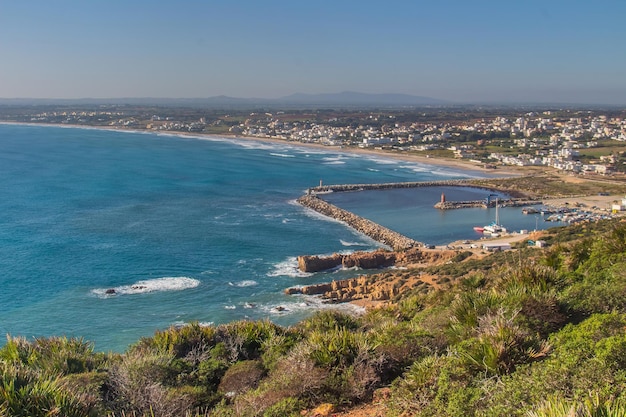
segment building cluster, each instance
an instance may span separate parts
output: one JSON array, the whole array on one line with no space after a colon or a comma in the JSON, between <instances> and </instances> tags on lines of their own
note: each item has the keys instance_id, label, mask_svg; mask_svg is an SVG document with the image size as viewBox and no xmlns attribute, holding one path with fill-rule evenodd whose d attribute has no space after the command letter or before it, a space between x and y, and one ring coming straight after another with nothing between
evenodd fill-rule
<instances>
[{"instance_id":1,"label":"building cluster","mask_svg":"<svg viewBox=\"0 0 626 417\"><path fill-rule=\"evenodd\" d=\"M401 123L392 112L384 114L366 113L348 117L340 113L324 118L302 118L285 112L267 113L252 113L235 119L228 116L214 117L209 121L198 112L192 115L174 111L166 116L131 114L120 111L93 111L60 111L44 112L30 116L32 122L96 125L160 131L179 131L205 133L228 132L235 135L281 139L287 141L327 145L429 152L441 150L451 151L455 157L489 165L544 166L580 173L611 174L616 168L616 155L605 155L593 163L583 162L579 158L581 150L596 147L600 141L626 142L626 118L614 117L587 112L555 113L550 111L526 113L514 116L491 116L487 118L470 118L436 123L425 121L418 112L411 122L405 117Z\"/></svg>"},{"instance_id":2,"label":"building cluster","mask_svg":"<svg viewBox=\"0 0 626 417\"><path fill-rule=\"evenodd\" d=\"M358 146L364 148L391 148L408 151L427 151L441 149L453 151L455 157L482 163L522 166L549 166L557 169L581 173L609 174L614 171L615 155L602 156L599 163L585 164L577 160L581 149L597 147L599 140L612 140L626 142L626 119L598 116L562 118L553 118L550 111L539 114L531 112L514 119L503 117L457 124L406 124L388 123L379 128L363 124L353 127L335 127L322 123L287 123L274 118L266 123L254 123L249 120L231 128L230 133L256 137L275 138L293 141L331 145ZM508 147L516 152L502 152L479 153L479 148L486 143L488 137L494 138L503 137L510 138L512 142ZM472 143L461 143L460 139L470 136L480 138Z\"/></svg>"}]
</instances>

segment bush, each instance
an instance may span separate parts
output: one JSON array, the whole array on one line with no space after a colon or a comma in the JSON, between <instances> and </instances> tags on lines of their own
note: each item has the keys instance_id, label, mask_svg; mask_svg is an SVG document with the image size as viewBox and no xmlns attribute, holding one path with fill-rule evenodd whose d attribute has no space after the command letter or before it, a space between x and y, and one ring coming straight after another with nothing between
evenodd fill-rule
<instances>
[{"instance_id":1,"label":"bush","mask_svg":"<svg viewBox=\"0 0 626 417\"><path fill-rule=\"evenodd\" d=\"M261 380L265 375L265 370L259 361L242 361L235 364L228 369L222 378L218 390L221 392L229 396L233 396L244 392L250 389L256 388Z\"/></svg>"},{"instance_id":2,"label":"bush","mask_svg":"<svg viewBox=\"0 0 626 417\"><path fill-rule=\"evenodd\" d=\"M289 397L281 400L275 404L267 408L263 414L263 417L296 417L300 416L300 410L305 407L302 402L294 398Z\"/></svg>"},{"instance_id":3,"label":"bush","mask_svg":"<svg viewBox=\"0 0 626 417\"><path fill-rule=\"evenodd\" d=\"M32 343L23 338L13 338L7 335L7 344L0 349L0 358L9 363L26 365L40 371L45 375L53 376L94 371L105 364L108 358L104 353L93 354L93 344L86 342L79 338L54 337L48 338L37 338Z\"/></svg>"},{"instance_id":4,"label":"bush","mask_svg":"<svg viewBox=\"0 0 626 417\"><path fill-rule=\"evenodd\" d=\"M58 378L47 377L27 368L23 368L19 365L15 366L0 364L0 411L3 415L19 417L47 417L51 415L60 415L70 417L81 417L92 415L95 411L93 404L84 403L76 396L62 385Z\"/></svg>"},{"instance_id":5,"label":"bush","mask_svg":"<svg viewBox=\"0 0 626 417\"><path fill-rule=\"evenodd\" d=\"M203 326L196 322L183 326L170 327L167 330L155 332L154 336L150 338L143 338L130 350L141 351L146 351L155 353L172 355L179 358L183 358L191 353L200 353L208 351L216 342L216 328L212 326Z\"/></svg>"}]
</instances>

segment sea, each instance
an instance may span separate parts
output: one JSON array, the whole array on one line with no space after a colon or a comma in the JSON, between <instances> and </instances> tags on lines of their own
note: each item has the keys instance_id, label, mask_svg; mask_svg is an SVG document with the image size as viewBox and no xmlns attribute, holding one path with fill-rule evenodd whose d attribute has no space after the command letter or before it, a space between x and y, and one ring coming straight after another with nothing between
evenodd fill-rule
<instances>
[{"instance_id":1,"label":"sea","mask_svg":"<svg viewBox=\"0 0 626 417\"><path fill-rule=\"evenodd\" d=\"M313 297L284 295L284 288L342 279L368 273L357 269L338 269L311 275L297 270L297 256L307 254L323 255L375 249L382 245L338 222L299 206L295 201L309 187L326 184L420 181L474 177L477 173L375 156L254 140L34 125L2 124L0 128L0 333L29 338L57 336L80 337L94 344L96 350L121 352L157 330L193 322L216 324L245 319L268 319L281 325L291 325L321 309L337 308ZM494 209L468 209L442 212L432 208L444 192L449 200L485 198L489 191L454 186L404 190L340 193L324 196L328 200L422 242L437 244L477 237L472 227L493 222ZM501 222L510 228L543 228L548 226L534 216L523 216L518 209L501 209ZM356 311L358 307L347 304L338 307Z\"/></svg>"}]
</instances>

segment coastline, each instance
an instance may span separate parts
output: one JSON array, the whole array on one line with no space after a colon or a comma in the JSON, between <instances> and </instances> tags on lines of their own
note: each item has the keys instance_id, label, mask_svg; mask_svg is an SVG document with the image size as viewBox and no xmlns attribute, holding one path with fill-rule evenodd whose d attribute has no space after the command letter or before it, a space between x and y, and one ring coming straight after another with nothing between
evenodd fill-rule
<instances>
[{"instance_id":1,"label":"coastline","mask_svg":"<svg viewBox=\"0 0 626 417\"><path fill-rule=\"evenodd\" d=\"M38 123L0 121L3 125L39 126L93 130L113 131L133 133L152 134L163 136L204 139L231 139L285 145L357 155L388 158L392 160L415 163L474 173L483 176L515 177L524 175L523 170L508 166L503 168L493 169L488 169L467 161L437 157L428 157L421 155L402 153L398 151L389 151L377 149L368 149L356 147L344 147L336 145L325 145L317 143L301 142L275 138L226 134L213 134L198 132L166 131L156 131L145 129L137 129L114 126L100 126L69 124Z\"/></svg>"},{"instance_id":2,"label":"coastline","mask_svg":"<svg viewBox=\"0 0 626 417\"><path fill-rule=\"evenodd\" d=\"M169 136L173 138L183 138L201 140L213 140L225 143L233 141L248 141L260 143L270 143L288 147L316 149L327 152L369 156L395 160L419 163L428 166L441 166L461 171L494 174L503 174L502 170L487 169L471 165L464 161L449 160L440 158L429 158L417 155L404 155L399 152L369 149L363 149L355 147L344 148L339 146L330 146L314 143L305 143L273 138L267 138L233 135L219 135L188 132L154 131L142 129L123 128L112 126L96 126L69 124L39 123L22 123L0 122L0 124L11 125L19 125L35 127L56 127L63 128L122 132L161 136ZM390 285L389 289L385 289L378 298L378 300L352 300L348 303L362 307L375 305L384 298L389 299L396 281L389 281L386 285ZM426 282L421 275L413 281L416 286L421 282L436 288L438 283L432 280ZM428 254L441 256L445 247L437 247L436 249L424 251ZM518 176L524 173L528 174L528 170L513 168L511 174ZM599 199L594 197L593 201L588 201L587 205L599 204ZM437 260L433 257L429 257L425 263L432 264ZM579 201L573 197L562 201ZM411 276L405 276L403 280L408 280ZM613 198L606 196L603 200ZM460 246L460 243L454 246Z\"/></svg>"}]
</instances>

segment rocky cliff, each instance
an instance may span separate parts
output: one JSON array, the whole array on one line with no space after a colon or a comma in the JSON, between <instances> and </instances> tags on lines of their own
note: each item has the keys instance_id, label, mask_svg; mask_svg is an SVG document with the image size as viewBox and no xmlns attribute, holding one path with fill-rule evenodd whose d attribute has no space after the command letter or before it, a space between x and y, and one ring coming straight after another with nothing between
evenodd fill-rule
<instances>
[{"instance_id":1,"label":"rocky cliff","mask_svg":"<svg viewBox=\"0 0 626 417\"><path fill-rule=\"evenodd\" d=\"M369 301L384 302L392 299L403 291L414 290L425 291L438 286L436 277L428 275L415 269L435 264L449 262L457 253L451 250L422 250L415 248L406 251L394 253L388 252L386 253L394 255L396 265L410 268L403 270L388 270L376 274L302 287L286 288L285 293L290 295L294 294L319 295L329 302ZM338 259L342 255L333 255L332 259Z\"/></svg>"},{"instance_id":2,"label":"rocky cliff","mask_svg":"<svg viewBox=\"0 0 626 417\"><path fill-rule=\"evenodd\" d=\"M432 283L428 279L424 279L414 276L411 277L400 274L384 273L368 276L363 276L321 284L312 285L304 287L295 287L286 289L285 293L289 295L297 294L314 295L319 295L324 299L331 303L343 302L347 302L359 300L372 301L387 301L391 300L402 292L410 289L421 288L425 291L432 287Z\"/></svg>"},{"instance_id":3,"label":"rocky cliff","mask_svg":"<svg viewBox=\"0 0 626 417\"><path fill-rule=\"evenodd\" d=\"M312 256L304 255L298 257L298 268L304 272L316 272L331 269L340 266L347 268L356 267L367 269L372 269L390 266L394 264L396 260L396 253L383 250L378 250L373 252L357 252L350 254L336 254L326 257Z\"/></svg>"}]
</instances>

